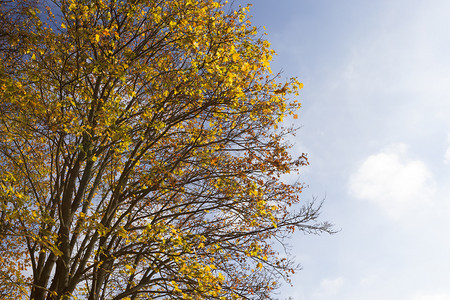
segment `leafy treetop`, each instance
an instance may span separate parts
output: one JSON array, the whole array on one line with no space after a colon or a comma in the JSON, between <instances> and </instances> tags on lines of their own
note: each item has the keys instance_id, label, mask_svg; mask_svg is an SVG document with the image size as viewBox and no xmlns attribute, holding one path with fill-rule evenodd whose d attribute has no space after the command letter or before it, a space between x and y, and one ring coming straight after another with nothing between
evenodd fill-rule
<instances>
[{"instance_id":1,"label":"leafy treetop","mask_svg":"<svg viewBox=\"0 0 450 300\"><path fill-rule=\"evenodd\" d=\"M308 232L332 232L328 223L315 223L320 207L305 203L297 212L290 207L299 201L302 185L284 183L279 177L307 164L306 156L291 158L285 138L294 131L278 127L284 116L295 115L300 103L286 100L292 94L297 95L302 85L295 78L280 83L270 69L273 51L246 17L248 7L233 9L224 1L171 0L167 1L57 0L40 3L20 1L0 3L0 18L5 25L0 35L0 178L0 268L1 296L9 298L58 299L270 299L280 277L287 279L295 267L290 259L276 252L273 245L297 229Z\"/></svg>"}]
</instances>

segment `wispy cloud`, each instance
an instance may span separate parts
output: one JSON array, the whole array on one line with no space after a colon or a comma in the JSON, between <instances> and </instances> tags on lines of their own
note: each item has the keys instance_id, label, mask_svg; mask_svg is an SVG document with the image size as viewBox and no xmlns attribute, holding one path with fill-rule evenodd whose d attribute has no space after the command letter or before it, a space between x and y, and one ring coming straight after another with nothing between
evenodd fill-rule
<instances>
[{"instance_id":1,"label":"wispy cloud","mask_svg":"<svg viewBox=\"0 0 450 300\"><path fill-rule=\"evenodd\" d=\"M343 286L344 284L344 280L341 276L336 278L327 278L323 279L318 290L313 294L313 298L316 299L330 299L330 297L336 296Z\"/></svg>"},{"instance_id":2,"label":"wispy cloud","mask_svg":"<svg viewBox=\"0 0 450 300\"><path fill-rule=\"evenodd\" d=\"M446 300L450 299L450 294L419 294L415 296L414 296L413 300Z\"/></svg>"},{"instance_id":3,"label":"wispy cloud","mask_svg":"<svg viewBox=\"0 0 450 300\"><path fill-rule=\"evenodd\" d=\"M450 134L448 134L447 137L447 142L448 146L446 151L444 155L444 163L446 164L450 164Z\"/></svg>"}]
</instances>

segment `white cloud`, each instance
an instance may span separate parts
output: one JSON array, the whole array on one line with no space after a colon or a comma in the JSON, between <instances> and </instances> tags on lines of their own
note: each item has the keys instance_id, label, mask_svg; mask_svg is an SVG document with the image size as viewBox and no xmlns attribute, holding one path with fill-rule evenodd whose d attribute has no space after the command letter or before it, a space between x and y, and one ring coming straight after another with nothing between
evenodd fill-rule
<instances>
[{"instance_id":1,"label":"white cloud","mask_svg":"<svg viewBox=\"0 0 450 300\"><path fill-rule=\"evenodd\" d=\"M446 300L450 299L450 294L419 294L414 297L413 300Z\"/></svg>"},{"instance_id":2,"label":"white cloud","mask_svg":"<svg viewBox=\"0 0 450 300\"><path fill-rule=\"evenodd\" d=\"M322 280L320 286L320 288L314 293L313 297L321 299L324 298L328 299L333 296L337 295L338 293L341 289L344 283L344 279L342 277L338 277L336 278L327 278Z\"/></svg>"},{"instance_id":3,"label":"white cloud","mask_svg":"<svg viewBox=\"0 0 450 300\"><path fill-rule=\"evenodd\" d=\"M449 145L444 155L444 162L445 164L449 164L450 162L450 145ZM447 137L447 143L450 144L450 134L448 134Z\"/></svg>"},{"instance_id":4,"label":"white cloud","mask_svg":"<svg viewBox=\"0 0 450 300\"><path fill-rule=\"evenodd\" d=\"M448 147L445 153L444 158L444 162L445 164L449 164L450 162L450 147Z\"/></svg>"},{"instance_id":5,"label":"white cloud","mask_svg":"<svg viewBox=\"0 0 450 300\"><path fill-rule=\"evenodd\" d=\"M412 211L421 210L430 204L433 197L436 192L435 184L431 173L423 161L408 158L406 146L403 144L396 144L379 153L370 156L362 163L357 171L350 177L349 188L351 195L357 198L370 201L378 205L382 208L393 218L398 219Z\"/></svg>"}]
</instances>

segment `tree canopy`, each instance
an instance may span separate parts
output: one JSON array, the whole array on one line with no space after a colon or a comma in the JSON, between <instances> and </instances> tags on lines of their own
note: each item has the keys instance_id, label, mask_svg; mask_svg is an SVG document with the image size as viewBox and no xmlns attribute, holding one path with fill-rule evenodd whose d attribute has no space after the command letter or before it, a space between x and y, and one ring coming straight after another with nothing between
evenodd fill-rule
<instances>
[{"instance_id":1,"label":"tree canopy","mask_svg":"<svg viewBox=\"0 0 450 300\"><path fill-rule=\"evenodd\" d=\"M295 114L301 103L288 97L297 95L302 86L294 77L282 83L269 67L274 53L263 34L251 25L246 8L236 8L220 0L119 1L109 0L58 0L38 2L21 0L0 2L0 20L4 26L0 34L0 296L8 298L55 299L271 299L280 279L286 279L296 266L284 253L278 253L275 244L281 243L297 229L309 233L331 232L330 224L317 221L320 205L298 202L303 185L285 183L281 177L307 164L306 154L291 158L287 138L295 130L279 125L284 117Z\"/></svg>"}]
</instances>

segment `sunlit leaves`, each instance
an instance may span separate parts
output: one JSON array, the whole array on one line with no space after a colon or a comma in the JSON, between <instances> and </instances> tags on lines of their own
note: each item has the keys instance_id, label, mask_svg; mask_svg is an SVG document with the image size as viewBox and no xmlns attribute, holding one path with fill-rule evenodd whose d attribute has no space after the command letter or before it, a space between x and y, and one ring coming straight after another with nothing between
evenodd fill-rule
<instances>
[{"instance_id":1,"label":"sunlit leaves","mask_svg":"<svg viewBox=\"0 0 450 300\"><path fill-rule=\"evenodd\" d=\"M292 263L273 250L273 240L281 240L296 228L308 231L329 231L328 224L310 224L318 217L318 207L308 206L296 213L290 207L299 202L302 185L282 183L282 174L298 171L307 161L305 154L297 159L290 156L285 140L294 130L281 128L280 123L288 115L295 117L300 104L292 96L297 95L302 86L295 78L284 81L269 68L274 52L249 21L246 8L231 8L226 2L209 0L146 1L66 0L54 2L51 7L27 10L23 18L16 16L21 22L3 42L6 50L0 49L0 167L1 233L2 237L1 254L17 262L9 266L0 260L0 281L7 282L4 270L18 269L8 281L11 293L26 293L34 299L70 297L98 299L217 299L268 298L280 277L286 278L293 268Z\"/></svg>"}]
</instances>

